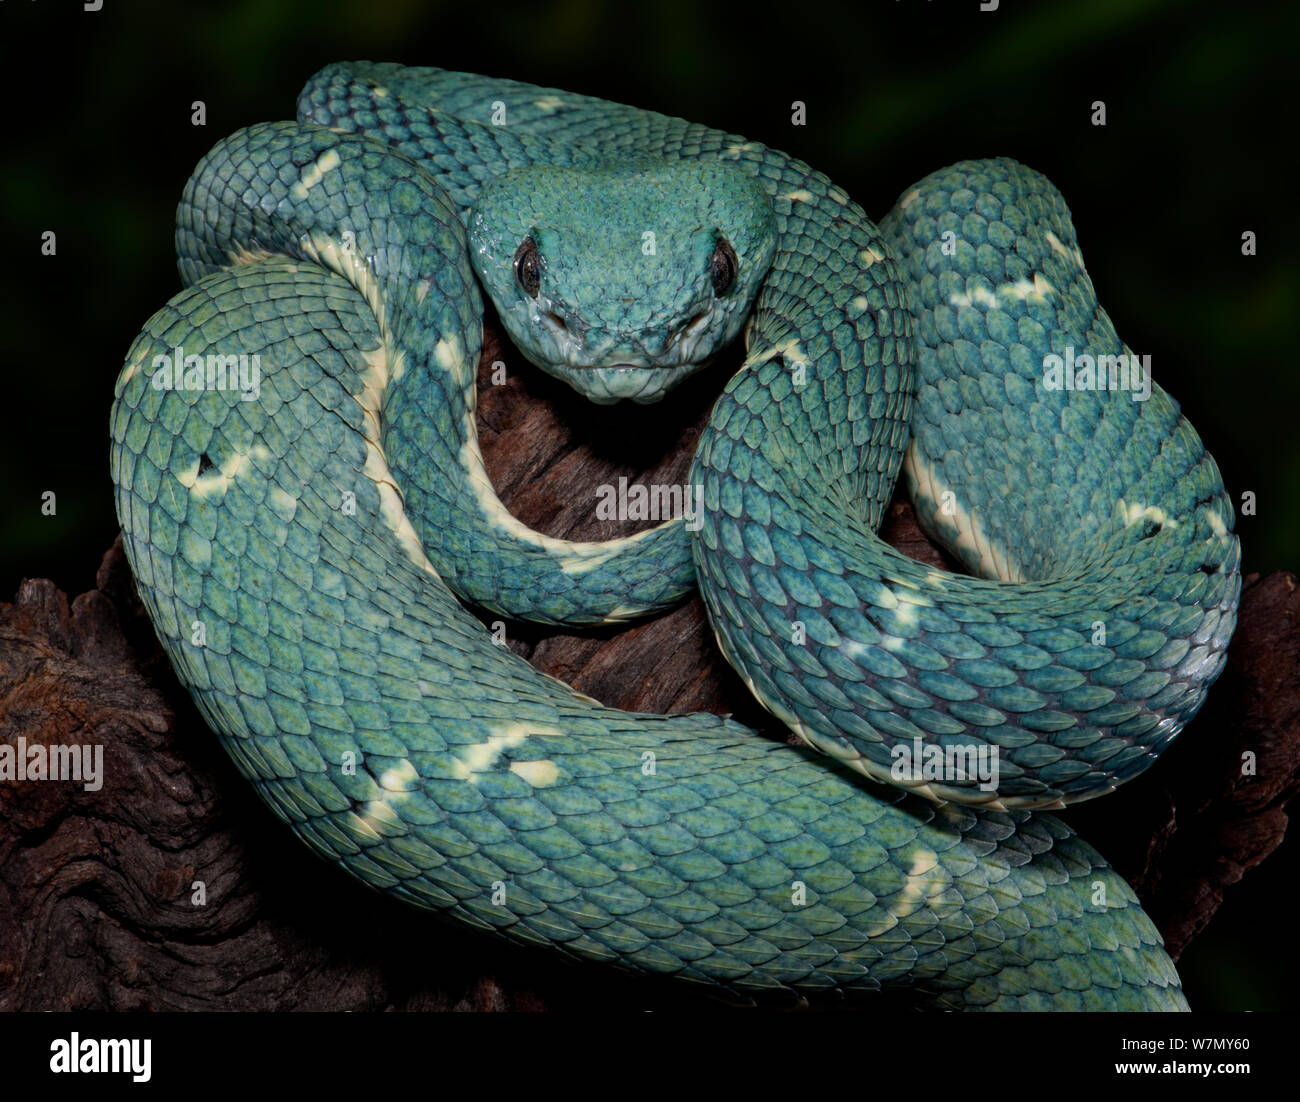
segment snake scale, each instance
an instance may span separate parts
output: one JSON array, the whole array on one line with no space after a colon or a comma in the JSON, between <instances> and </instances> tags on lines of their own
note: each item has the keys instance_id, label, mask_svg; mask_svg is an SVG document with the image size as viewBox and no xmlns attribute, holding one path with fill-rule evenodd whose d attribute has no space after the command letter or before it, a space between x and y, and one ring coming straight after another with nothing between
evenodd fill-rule
<instances>
[{"instance_id":1,"label":"snake scale","mask_svg":"<svg viewBox=\"0 0 1300 1102\"><path fill-rule=\"evenodd\" d=\"M1232 508L1215 463L1164 390L1115 387L1115 356L1131 356L1096 299L1063 198L1046 178L1009 159L958 162L909 188L879 228L826 176L764 145L674 118L551 89L441 70L356 62L327 66L301 92L297 121L254 125L219 142L192 173L179 206L176 243L184 289L149 320L126 357L111 417L111 464L124 543L145 607L180 679L262 799L316 852L396 899L570 958L681 978L737 999L892 992L917 1005L953 1009L1178 1009L1186 1006L1174 968L1130 887L1047 809L1103 794L1146 768L1193 715L1223 664L1241 587ZM612 542L566 542L528 530L500 505L483 468L474 419L485 290L521 353L597 402L654 400L744 332L746 358L712 409L689 475L703 497L698 531L676 520ZM761 703L809 745L781 745L717 715L640 715L607 708L538 672L493 639L460 601L541 623L598 623L644 615L676 601L698 581L721 650ZM971 573L940 572L891 550L875 534L901 471L925 529ZM1093 385L1048 385L1051 358L1099 364ZM972 765L997 762L995 785Z\"/></svg>"}]
</instances>

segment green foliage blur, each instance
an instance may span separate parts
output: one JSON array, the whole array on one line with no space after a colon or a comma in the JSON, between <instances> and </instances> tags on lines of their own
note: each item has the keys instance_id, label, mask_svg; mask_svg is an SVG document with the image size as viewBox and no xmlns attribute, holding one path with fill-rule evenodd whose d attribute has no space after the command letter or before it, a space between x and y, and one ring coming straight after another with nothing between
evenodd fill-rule
<instances>
[{"instance_id":1,"label":"green foliage blur","mask_svg":"<svg viewBox=\"0 0 1300 1102\"><path fill-rule=\"evenodd\" d=\"M0 303L0 361L6 380L0 455L0 600L25 576L50 576L71 595L86 590L116 531L108 469L108 417L114 381L131 340L147 317L179 289L172 249L174 207L192 167L212 144L241 125L290 116L305 77L330 60L370 58L497 74L648 107L744 134L798 155L833 178L875 217L924 174L962 157L1011 155L1048 174L1071 205L1090 274L1121 335L1136 352L1151 355L1155 379L1177 398L1215 456L1234 499L1253 490L1259 513L1238 520L1247 570L1300 569L1300 377L1290 359L1300 291L1293 181L1297 10L1291 3L1226 5L1216 0L1002 0L998 12L980 13L978 0L840 0L731 9L680 0L655 5L555 0L524 5L320 0L236 0L204 4L157 0L105 0L102 10L15 0L0 5L0 44L7 76L0 211L5 287ZM1275 902L1298 862L1294 843L1223 912L1182 963L1192 1003L1202 1009L1281 1006L1298 975L1294 960L1280 967L1250 941L1253 912ZM1241 234L1258 235L1258 256L1242 257ZM41 256L41 233L57 233L57 255ZM1106 101L1107 126L1090 125L1095 100ZM792 102L806 103L807 125L791 125ZM206 103L206 127L190 125L195 100ZM40 513L44 491L57 494L57 515Z\"/></svg>"}]
</instances>

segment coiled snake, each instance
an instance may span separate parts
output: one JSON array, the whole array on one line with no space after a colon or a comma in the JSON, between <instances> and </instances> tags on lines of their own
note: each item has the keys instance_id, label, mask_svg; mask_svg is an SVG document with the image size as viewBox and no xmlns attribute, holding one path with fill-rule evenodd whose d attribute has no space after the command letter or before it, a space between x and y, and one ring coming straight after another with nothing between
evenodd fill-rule
<instances>
[{"instance_id":1,"label":"coiled snake","mask_svg":"<svg viewBox=\"0 0 1300 1102\"><path fill-rule=\"evenodd\" d=\"M800 161L735 135L587 97L465 74L362 63L327 66L301 93L297 122L254 125L218 143L192 174L179 208L176 241L185 288L144 326L118 379L110 429L118 514L143 602L181 680L261 797L317 852L390 896L571 957L702 982L732 995L854 993L902 987L944 1008L1183 1008L1176 972L1130 888L1045 808L1100 795L1145 769L1195 712L1223 663L1241 585L1232 510L1213 459L1098 306L1064 201L1046 178L1010 160L960 162L920 181L877 228L841 189ZM704 504L698 532L677 520L615 542L569 543L527 530L495 498L477 446L474 417L483 287L523 355L599 402L655 399L742 332L748 355L711 412L690 472ZM653 716L610 710L539 673L493 640L457 599L544 623L592 623L649 613L681 597L698 579L720 647L760 702L830 760L711 715ZM923 524L973 575L946 574L897 554L874 535L901 467Z\"/></svg>"}]
</instances>

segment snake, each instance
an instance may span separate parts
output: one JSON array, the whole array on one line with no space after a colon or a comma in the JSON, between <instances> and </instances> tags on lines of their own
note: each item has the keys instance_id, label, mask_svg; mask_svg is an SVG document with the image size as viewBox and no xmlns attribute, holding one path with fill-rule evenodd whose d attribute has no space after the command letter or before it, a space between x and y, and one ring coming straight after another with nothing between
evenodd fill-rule
<instances>
[{"instance_id":1,"label":"snake","mask_svg":"<svg viewBox=\"0 0 1300 1102\"><path fill-rule=\"evenodd\" d=\"M112 481L124 546L145 609L178 677L242 774L279 818L318 855L383 894L510 942L642 977L667 976L733 1002L833 1000L952 1010L1186 1010L1178 973L1132 888L1052 811L1107 793L1148 768L1195 713L1225 662L1240 593L1240 550L1224 480L1195 431L1099 305L1064 198L1047 178L1010 158L958 161L908 188L878 226L823 173L762 143L661 114L525 82L360 61L327 65L304 86L294 120L251 125L218 142L191 174L177 211L175 243L183 289L142 327L118 376L110 420ZM696 525L676 516L617 540L567 541L528 528L505 509L487 476L476 430L477 370L488 303L522 358L592 401L651 404L741 340L744 356L707 415L688 473L702 503ZM473 609L550 625L619 623L666 609L698 586L721 654L763 707L798 737L778 742L722 715L646 715L609 708L538 671L494 637ZM876 534L897 482L908 491L922 529L953 558L951 572L905 557Z\"/></svg>"}]
</instances>

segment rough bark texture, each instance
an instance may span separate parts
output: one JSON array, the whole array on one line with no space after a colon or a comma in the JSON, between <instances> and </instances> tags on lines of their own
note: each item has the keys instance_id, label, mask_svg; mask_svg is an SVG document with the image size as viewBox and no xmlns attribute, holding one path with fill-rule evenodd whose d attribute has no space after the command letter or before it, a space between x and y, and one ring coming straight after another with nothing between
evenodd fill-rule
<instances>
[{"instance_id":1,"label":"rough bark texture","mask_svg":"<svg viewBox=\"0 0 1300 1102\"><path fill-rule=\"evenodd\" d=\"M104 744L104 787L89 793L79 784L0 781L0 1010L99 1009L528 1009L550 1007L682 1007L704 997L681 988L557 963L401 908L311 858L239 778L170 671L136 594L118 539L103 558L94 589L71 602L48 580L25 581L12 605L0 604L0 740ZM1132 882L1176 957L1210 920L1227 889L1280 845L1287 825L1285 806L1300 785L1300 596L1293 574L1249 576L1228 666L1204 709L1158 766L1123 790L1066 816ZM595 487L624 476L647 483L682 483L712 394L733 364L722 365L656 410L594 410L531 370L492 386L492 365L503 353L491 343L481 365L480 431L489 470L505 502L522 520L554 535L601 539L638 528L594 519ZM664 712L704 709L726 712L782 738L717 652L698 597L667 615L624 630L572 636L512 624L511 646L542 669L611 705ZM894 506L884 535L914 557L947 565L919 532L905 503ZM195 905L199 880L207 900Z\"/></svg>"}]
</instances>

